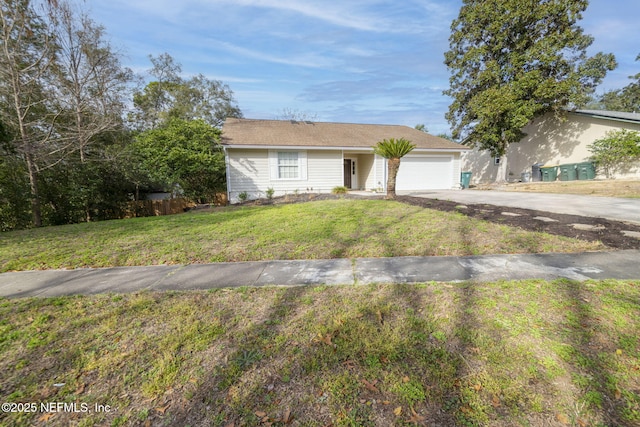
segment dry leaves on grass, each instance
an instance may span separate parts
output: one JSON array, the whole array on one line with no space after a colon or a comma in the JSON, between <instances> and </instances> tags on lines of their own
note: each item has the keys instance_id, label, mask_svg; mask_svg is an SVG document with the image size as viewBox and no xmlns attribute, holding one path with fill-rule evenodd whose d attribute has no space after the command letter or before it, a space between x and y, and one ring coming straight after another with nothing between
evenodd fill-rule
<instances>
[{"instance_id":1,"label":"dry leaves on grass","mask_svg":"<svg viewBox=\"0 0 640 427\"><path fill-rule=\"evenodd\" d=\"M501 403L499 397L495 395L493 395L492 402L491 402L493 407L496 408L500 407L501 405Z\"/></svg>"},{"instance_id":2,"label":"dry leaves on grass","mask_svg":"<svg viewBox=\"0 0 640 427\"><path fill-rule=\"evenodd\" d=\"M411 407L411 412L412 414L410 418L408 420L409 423L412 423L416 424L420 423L425 420L425 417L420 415L412 408Z\"/></svg>"},{"instance_id":3,"label":"dry leaves on grass","mask_svg":"<svg viewBox=\"0 0 640 427\"><path fill-rule=\"evenodd\" d=\"M361 381L369 391L376 393L379 393L379 391L375 385L378 381L377 380L373 380L372 382L367 381L366 379L362 379Z\"/></svg>"},{"instance_id":4,"label":"dry leaves on grass","mask_svg":"<svg viewBox=\"0 0 640 427\"><path fill-rule=\"evenodd\" d=\"M38 418L38 421L48 422L55 414L56 413L51 412L47 412L43 414Z\"/></svg>"},{"instance_id":5,"label":"dry leaves on grass","mask_svg":"<svg viewBox=\"0 0 640 427\"><path fill-rule=\"evenodd\" d=\"M336 347L336 343L335 345L332 341L333 337L333 334L326 333L328 334L323 335L319 333L317 338L313 340L316 342L320 342L333 347Z\"/></svg>"},{"instance_id":6,"label":"dry leaves on grass","mask_svg":"<svg viewBox=\"0 0 640 427\"><path fill-rule=\"evenodd\" d=\"M557 413L556 416L557 421L565 425L569 424L569 420L566 415L562 414L563 413Z\"/></svg>"},{"instance_id":7,"label":"dry leaves on grass","mask_svg":"<svg viewBox=\"0 0 640 427\"><path fill-rule=\"evenodd\" d=\"M155 408L156 411L162 415L164 415L166 411L170 406L171 404L169 403L164 406L158 407Z\"/></svg>"},{"instance_id":8,"label":"dry leaves on grass","mask_svg":"<svg viewBox=\"0 0 640 427\"><path fill-rule=\"evenodd\" d=\"M287 408L284 413L282 418L282 422L286 423L284 424L289 424L293 421L293 417L289 408Z\"/></svg>"}]
</instances>

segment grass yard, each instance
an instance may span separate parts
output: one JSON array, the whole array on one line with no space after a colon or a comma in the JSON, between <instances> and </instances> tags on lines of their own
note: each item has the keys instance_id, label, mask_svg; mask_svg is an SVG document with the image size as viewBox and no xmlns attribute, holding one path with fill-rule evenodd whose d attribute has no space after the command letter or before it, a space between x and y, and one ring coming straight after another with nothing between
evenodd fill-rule
<instances>
[{"instance_id":1,"label":"grass yard","mask_svg":"<svg viewBox=\"0 0 640 427\"><path fill-rule=\"evenodd\" d=\"M341 199L285 205L222 208L211 211L190 212L185 214L88 223L0 233L0 272L19 270L222 262L282 259L314 259L403 256L459 255L510 253L569 252L606 249L602 244L523 230L470 218L458 213L442 212L390 201Z\"/></svg>"},{"instance_id":2,"label":"grass yard","mask_svg":"<svg viewBox=\"0 0 640 427\"><path fill-rule=\"evenodd\" d=\"M0 425L95 426L161 425L266 426L407 426L411 425L484 426L637 426L640 421L640 281L591 281L585 282L528 280L510 282L332 287L258 288L178 293L174 292L43 299L0 300L0 401L36 405L35 412L0 412ZM65 402L88 411L46 412L39 405L50 402Z\"/></svg>"}]
</instances>

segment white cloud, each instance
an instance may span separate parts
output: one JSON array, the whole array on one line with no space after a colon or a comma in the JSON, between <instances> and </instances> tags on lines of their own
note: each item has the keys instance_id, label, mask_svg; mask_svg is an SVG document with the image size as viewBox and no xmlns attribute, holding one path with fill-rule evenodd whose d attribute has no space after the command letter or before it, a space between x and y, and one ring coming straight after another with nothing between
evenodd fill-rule
<instances>
[{"instance_id":1,"label":"white cloud","mask_svg":"<svg viewBox=\"0 0 640 427\"><path fill-rule=\"evenodd\" d=\"M280 55L272 54L257 50L250 49L242 46L235 45L231 43L217 40L208 40L211 44L236 55L268 62L280 64L313 68L331 68L336 66L337 62L330 58L311 53L303 54L297 54L287 57Z\"/></svg>"}]
</instances>

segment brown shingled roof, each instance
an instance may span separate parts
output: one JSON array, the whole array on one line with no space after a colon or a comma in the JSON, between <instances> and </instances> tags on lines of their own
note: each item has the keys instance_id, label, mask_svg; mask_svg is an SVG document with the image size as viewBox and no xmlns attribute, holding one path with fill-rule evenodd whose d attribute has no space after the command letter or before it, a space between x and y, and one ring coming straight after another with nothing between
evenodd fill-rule
<instances>
[{"instance_id":1,"label":"brown shingled roof","mask_svg":"<svg viewBox=\"0 0 640 427\"><path fill-rule=\"evenodd\" d=\"M223 129L222 144L236 146L292 146L325 147L355 147L359 148L372 147L380 140L392 138L405 138L415 144L416 148L431 149L468 150L468 148L439 137L431 135L407 126L392 125L361 124L280 120L261 120L228 118L224 124Z\"/></svg>"}]
</instances>

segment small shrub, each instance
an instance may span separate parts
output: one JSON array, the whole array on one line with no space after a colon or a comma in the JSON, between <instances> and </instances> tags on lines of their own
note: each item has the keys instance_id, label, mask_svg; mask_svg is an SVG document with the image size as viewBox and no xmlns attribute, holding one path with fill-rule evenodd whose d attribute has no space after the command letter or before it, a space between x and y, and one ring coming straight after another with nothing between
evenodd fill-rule
<instances>
[{"instance_id":1,"label":"small shrub","mask_svg":"<svg viewBox=\"0 0 640 427\"><path fill-rule=\"evenodd\" d=\"M640 159L640 133L624 129L619 131L611 131L607 132L605 137L594 141L593 144L587 146L592 154L591 160L604 170L605 174L609 177L619 171L625 171L634 163Z\"/></svg>"},{"instance_id":2,"label":"small shrub","mask_svg":"<svg viewBox=\"0 0 640 427\"><path fill-rule=\"evenodd\" d=\"M273 198L275 190L272 188L268 188L266 191L266 195L269 200L271 200Z\"/></svg>"},{"instance_id":3,"label":"small shrub","mask_svg":"<svg viewBox=\"0 0 640 427\"><path fill-rule=\"evenodd\" d=\"M248 198L248 194L245 190L238 195L238 197L241 202L245 202Z\"/></svg>"},{"instance_id":4,"label":"small shrub","mask_svg":"<svg viewBox=\"0 0 640 427\"><path fill-rule=\"evenodd\" d=\"M348 190L347 187L343 186L337 186L332 189L332 193L335 194L346 194Z\"/></svg>"}]
</instances>

